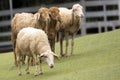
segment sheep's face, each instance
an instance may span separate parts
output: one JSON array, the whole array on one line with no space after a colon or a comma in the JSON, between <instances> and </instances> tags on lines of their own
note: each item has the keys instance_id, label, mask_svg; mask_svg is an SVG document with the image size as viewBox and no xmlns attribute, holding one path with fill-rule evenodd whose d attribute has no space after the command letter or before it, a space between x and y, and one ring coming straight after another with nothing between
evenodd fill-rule
<instances>
[{"instance_id":1,"label":"sheep's face","mask_svg":"<svg viewBox=\"0 0 120 80\"><path fill-rule=\"evenodd\" d=\"M60 20L60 16L59 12L60 12L58 8L56 7L52 7L49 9L49 13L50 19L51 17L54 21L55 20L59 21Z\"/></svg>"},{"instance_id":2,"label":"sheep's face","mask_svg":"<svg viewBox=\"0 0 120 80\"><path fill-rule=\"evenodd\" d=\"M49 51L45 51L47 52L41 54L40 57L45 59L46 62L50 68L53 68L54 66L54 56L58 56L52 52L48 50Z\"/></svg>"},{"instance_id":3,"label":"sheep's face","mask_svg":"<svg viewBox=\"0 0 120 80\"><path fill-rule=\"evenodd\" d=\"M82 9L84 8L80 5L78 4L74 4L76 5L73 5L72 9L75 16L77 18L83 17L84 15Z\"/></svg>"},{"instance_id":4,"label":"sheep's face","mask_svg":"<svg viewBox=\"0 0 120 80\"><path fill-rule=\"evenodd\" d=\"M44 21L46 21L50 19L49 17L49 13L48 10L49 12L48 8L40 8L38 12L40 13L40 19Z\"/></svg>"}]
</instances>

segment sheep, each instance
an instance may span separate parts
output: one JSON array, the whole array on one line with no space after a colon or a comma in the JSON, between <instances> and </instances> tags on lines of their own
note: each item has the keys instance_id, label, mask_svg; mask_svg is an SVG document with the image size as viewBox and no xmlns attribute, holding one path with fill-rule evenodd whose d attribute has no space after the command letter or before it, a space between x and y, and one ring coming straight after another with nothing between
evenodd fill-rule
<instances>
[{"instance_id":1,"label":"sheep","mask_svg":"<svg viewBox=\"0 0 120 80\"><path fill-rule=\"evenodd\" d=\"M30 73L29 70L29 61L30 57L33 57L35 61L35 67L36 67L34 75L36 76L43 73L42 70L41 63L40 64L40 70L38 70L38 64L37 66L38 61L40 58L40 63L42 59L42 58L46 58L45 59L49 67L52 68L54 67L54 56L57 57L58 57L55 53L51 51L51 48L49 44L47 35L46 34L43 30L39 29L37 29L30 27L26 27L28 28L22 28L24 29L20 30L17 36L16 45L15 51L17 56L18 68L18 74L19 76L22 75L21 68L20 69L21 64L20 66L21 57L24 56L28 56L28 64L26 69L26 73L28 74ZM39 59L38 59L37 55L38 57L39 55Z\"/></svg>"},{"instance_id":2,"label":"sheep","mask_svg":"<svg viewBox=\"0 0 120 80\"><path fill-rule=\"evenodd\" d=\"M11 39L13 47L13 51L15 48L16 40L18 32L23 28L30 26L32 26L32 27L41 29L45 30L46 34L48 30L47 31L48 27L47 29L49 21L49 17L48 8L45 8L43 7L39 9L37 13L34 14L30 13L23 13L25 12L21 13L16 13L14 17L11 22L11 30L12 32ZM16 55L14 50L14 54L15 64L17 67L16 59Z\"/></svg>"},{"instance_id":3,"label":"sheep","mask_svg":"<svg viewBox=\"0 0 120 80\"><path fill-rule=\"evenodd\" d=\"M49 14L49 9L44 7L40 8L38 11L39 15L37 20L39 21L37 21L38 23L39 28L43 29L47 34L48 32L49 23L50 19Z\"/></svg>"},{"instance_id":4,"label":"sheep","mask_svg":"<svg viewBox=\"0 0 120 80\"><path fill-rule=\"evenodd\" d=\"M60 52L61 56L67 56L68 50L68 40L69 32L72 36L71 47L71 55L75 54L74 53L74 37L78 30L79 30L81 22L81 19L84 15L82 9L83 9L81 5L77 4L74 4L72 8L73 9L69 9L62 7L59 8L60 12L60 15L63 22L62 21L62 25L58 26L60 27L59 31L61 32L60 45ZM63 54L63 40L65 36L66 40L66 45L65 54Z\"/></svg>"},{"instance_id":5,"label":"sheep","mask_svg":"<svg viewBox=\"0 0 120 80\"><path fill-rule=\"evenodd\" d=\"M17 35L19 31L20 30L25 27L30 26L35 26L36 19L35 21L34 16L32 13L16 13L14 17L11 22L11 33L12 31L11 39L13 47L14 53L15 65L17 66L16 58L15 49L16 41Z\"/></svg>"},{"instance_id":6,"label":"sheep","mask_svg":"<svg viewBox=\"0 0 120 80\"><path fill-rule=\"evenodd\" d=\"M50 9L49 7L49 12L50 20L48 30L48 37L52 51L54 52L55 50L55 39L57 35L56 35L59 29L59 28L58 24L62 22L61 19L59 12L59 11L58 7L51 7Z\"/></svg>"}]
</instances>

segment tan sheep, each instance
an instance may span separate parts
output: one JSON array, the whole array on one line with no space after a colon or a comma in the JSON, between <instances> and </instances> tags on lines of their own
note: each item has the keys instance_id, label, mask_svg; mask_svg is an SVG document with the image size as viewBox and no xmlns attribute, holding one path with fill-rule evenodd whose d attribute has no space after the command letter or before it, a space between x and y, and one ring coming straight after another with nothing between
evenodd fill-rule
<instances>
[{"instance_id":1,"label":"tan sheep","mask_svg":"<svg viewBox=\"0 0 120 80\"><path fill-rule=\"evenodd\" d=\"M52 51L54 52L55 50L55 39L57 35L56 35L59 29L59 28L58 24L62 22L61 19L59 12L59 11L58 7L53 7L49 8L50 24L49 22L48 33L48 37Z\"/></svg>"},{"instance_id":2,"label":"tan sheep","mask_svg":"<svg viewBox=\"0 0 120 80\"><path fill-rule=\"evenodd\" d=\"M82 6L78 4L74 4L72 8L72 9L63 8L59 8L60 12L60 15L63 22L62 21L62 25L60 25L61 38L60 41L60 49L61 47L60 52L61 56L65 56L63 55L67 56L68 50L68 40L69 32L72 36L71 47L71 55L74 54L74 37L78 30L79 30L81 22L81 19L84 15L82 10ZM66 45L65 54L63 54L63 40L65 36L66 40Z\"/></svg>"},{"instance_id":3,"label":"tan sheep","mask_svg":"<svg viewBox=\"0 0 120 80\"><path fill-rule=\"evenodd\" d=\"M47 35L46 34L43 30L39 29L31 28L33 27L27 27L29 28L24 28L21 30L20 31L18 34L16 42L16 46L15 50L17 57L18 66L19 70L18 75L22 75L20 67L21 66L20 63L22 56L28 56L28 64L26 69L26 73L28 74L30 73L29 70L29 62L30 56L31 58L32 56L35 61L35 67L36 67L34 75L36 76L43 73L42 71L41 64L40 62L40 70L38 70L38 66L37 64L39 61L38 57L36 56L39 56L41 62L41 60L44 58L50 68L53 68L54 66L54 56L57 57L57 55L52 52L49 44Z\"/></svg>"},{"instance_id":4,"label":"tan sheep","mask_svg":"<svg viewBox=\"0 0 120 80\"><path fill-rule=\"evenodd\" d=\"M30 13L16 13L14 17L11 22L11 30L12 32L11 39L13 47L13 51L15 48L16 40L18 32L23 28L30 26L32 26L32 27L45 30L46 34L48 30L47 31L48 27L47 29L49 21L49 16L48 9L43 7L44 8L41 8L37 11L39 12L34 14ZM16 55L14 50L14 53L15 65L17 65L16 60Z\"/></svg>"}]
</instances>

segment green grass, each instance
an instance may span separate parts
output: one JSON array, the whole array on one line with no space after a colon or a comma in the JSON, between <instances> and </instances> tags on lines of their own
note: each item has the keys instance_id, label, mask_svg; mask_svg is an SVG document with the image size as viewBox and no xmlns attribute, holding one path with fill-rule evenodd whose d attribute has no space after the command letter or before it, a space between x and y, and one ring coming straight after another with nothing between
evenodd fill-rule
<instances>
[{"instance_id":1,"label":"green grass","mask_svg":"<svg viewBox=\"0 0 120 80\"><path fill-rule=\"evenodd\" d=\"M66 59L66 57L62 58L58 61L59 60L55 60L55 65L54 69L50 69L46 64L43 64L43 70L44 74L36 77L33 75L35 67L34 66L30 67L30 70L31 74L27 75L24 70L26 66L22 66L22 71L23 75L19 77L17 73L18 71L17 67L14 66L13 55L11 51L9 54L0 54L0 80L120 80L120 29L114 31L98 34L90 35L82 37L79 37L75 39L75 52L74 56L70 56L70 53L69 55ZM56 53L59 54L59 43L57 43L56 46ZM70 52L70 47L69 48L69 54ZM69 40L69 44L70 46L70 41Z\"/></svg>"}]
</instances>

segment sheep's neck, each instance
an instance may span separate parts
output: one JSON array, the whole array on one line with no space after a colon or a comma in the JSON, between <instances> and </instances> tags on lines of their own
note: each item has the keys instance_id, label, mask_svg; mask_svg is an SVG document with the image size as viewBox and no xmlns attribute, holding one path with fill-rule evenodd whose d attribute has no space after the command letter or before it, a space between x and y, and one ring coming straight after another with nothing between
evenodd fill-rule
<instances>
[{"instance_id":1,"label":"sheep's neck","mask_svg":"<svg viewBox=\"0 0 120 80\"><path fill-rule=\"evenodd\" d=\"M43 53L47 51L47 50L51 50L50 46L46 45L47 46L43 46L40 50L39 48L40 51L38 52Z\"/></svg>"},{"instance_id":2,"label":"sheep's neck","mask_svg":"<svg viewBox=\"0 0 120 80\"><path fill-rule=\"evenodd\" d=\"M51 19L50 23L49 28L55 28L57 24L57 20L55 20L51 18Z\"/></svg>"},{"instance_id":3,"label":"sheep's neck","mask_svg":"<svg viewBox=\"0 0 120 80\"><path fill-rule=\"evenodd\" d=\"M71 24L69 29L70 33L74 33L78 31L79 30L81 18L77 18L73 15L75 14L72 14L72 24Z\"/></svg>"},{"instance_id":4,"label":"sheep's neck","mask_svg":"<svg viewBox=\"0 0 120 80\"><path fill-rule=\"evenodd\" d=\"M72 15L72 22L71 26L80 26L80 24L81 18L76 18L73 12Z\"/></svg>"},{"instance_id":5,"label":"sheep's neck","mask_svg":"<svg viewBox=\"0 0 120 80\"><path fill-rule=\"evenodd\" d=\"M46 21L39 20L40 27L43 28L46 26Z\"/></svg>"}]
</instances>

